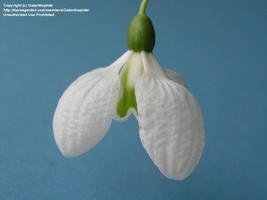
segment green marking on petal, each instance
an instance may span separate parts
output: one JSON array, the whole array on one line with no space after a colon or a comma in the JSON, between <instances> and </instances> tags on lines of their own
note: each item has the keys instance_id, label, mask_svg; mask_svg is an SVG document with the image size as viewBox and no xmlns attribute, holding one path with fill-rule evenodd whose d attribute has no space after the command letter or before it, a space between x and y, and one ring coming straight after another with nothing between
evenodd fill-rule
<instances>
[{"instance_id":1,"label":"green marking on petal","mask_svg":"<svg viewBox=\"0 0 267 200\"><path fill-rule=\"evenodd\" d=\"M127 116L129 109L133 108L137 113L137 105L135 93L135 79L143 73L143 67L142 65L140 55L133 55L125 65L122 70L120 76L120 82L121 92L118 103L117 104L117 113L120 118L123 118ZM140 66L136 66L137 63Z\"/></svg>"}]
</instances>

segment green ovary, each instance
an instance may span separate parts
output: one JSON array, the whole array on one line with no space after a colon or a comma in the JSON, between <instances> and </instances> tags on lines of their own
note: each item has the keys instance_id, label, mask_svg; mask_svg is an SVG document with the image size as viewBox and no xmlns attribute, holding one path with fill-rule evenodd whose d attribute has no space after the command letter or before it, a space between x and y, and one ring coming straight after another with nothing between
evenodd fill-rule
<instances>
[{"instance_id":1,"label":"green ovary","mask_svg":"<svg viewBox=\"0 0 267 200\"><path fill-rule=\"evenodd\" d=\"M121 90L119 99L116 110L117 110L117 115L121 118L123 118L127 116L129 109L133 109L137 112L138 112L137 107L137 105L135 93L135 88L133 83L129 83L132 81L130 79L132 75L132 77L136 77L142 74L143 70L143 67L133 66L132 67L138 67L138 69L136 70L131 70L131 61L133 59L130 59L129 63L126 63L126 64L122 70L120 76L120 84Z\"/></svg>"}]
</instances>

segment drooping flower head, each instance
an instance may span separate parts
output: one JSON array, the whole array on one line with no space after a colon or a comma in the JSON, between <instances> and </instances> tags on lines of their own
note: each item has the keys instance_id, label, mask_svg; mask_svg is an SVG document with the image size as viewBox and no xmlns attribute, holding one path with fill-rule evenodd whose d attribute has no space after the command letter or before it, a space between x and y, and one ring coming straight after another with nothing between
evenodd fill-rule
<instances>
[{"instance_id":1,"label":"drooping flower head","mask_svg":"<svg viewBox=\"0 0 267 200\"><path fill-rule=\"evenodd\" d=\"M145 13L148 0L143 0L141 4L139 12L133 19L130 24L128 32L128 46L129 50L108 67L96 69L81 76L68 87L60 99L55 112L53 123L54 134L56 142L62 154L67 157L77 156L86 152L93 148L107 133L113 119L121 121L127 119L129 115L134 114L138 121L140 138L143 145L148 154L154 163L166 177L177 180L182 180L191 174L200 159L204 144L204 134L203 123L200 109L195 99L185 86L184 82L179 75L170 70L162 68L152 53L155 43L155 33L151 19Z\"/></svg>"}]
</instances>

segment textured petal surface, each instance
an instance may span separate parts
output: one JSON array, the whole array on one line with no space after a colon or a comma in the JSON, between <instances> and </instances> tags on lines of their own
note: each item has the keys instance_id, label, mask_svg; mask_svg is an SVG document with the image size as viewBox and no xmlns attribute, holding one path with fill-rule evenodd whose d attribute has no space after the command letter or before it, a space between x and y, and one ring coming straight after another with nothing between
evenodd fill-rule
<instances>
[{"instance_id":1,"label":"textured petal surface","mask_svg":"<svg viewBox=\"0 0 267 200\"><path fill-rule=\"evenodd\" d=\"M186 85L185 81L184 80L179 74L172 70L165 68L164 71L167 77L171 80L184 86Z\"/></svg>"},{"instance_id":2,"label":"textured petal surface","mask_svg":"<svg viewBox=\"0 0 267 200\"><path fill-rule=\"evenodd\" d=\"M170 80L165 76L159 76L152 73L148 73L139 78L139 79L136 83L136 95L138 111L138 119L140 131L140 137L144 147L155 164L166 177L177 180L181 180L189 176L199 161L204 145L204 132L201 112L195 99L187 89L181 85L175 82ZM145 63L145 68L152 68L157 64L156 60L150 59L150 61L147 59Z\"/></svg>"},{"instance_id":3,"label":"textured petal surface","mask_svg":"<svg viewBox=\"0 0 267 200\"><path fill-rule=\"evenodd\" d=\"M53 126L55 139L58 146L63 155L67 157L76 156L86 152L96 145L104 136L109 128L115 111L115 107L119 94L119 77L117 72L119 69L119 65L123 64L123 59L119 58L114 64L107 68L101 68L85 74L72 83L64 93L60 99L54 115Z\"/></svg>"}]
</instances>

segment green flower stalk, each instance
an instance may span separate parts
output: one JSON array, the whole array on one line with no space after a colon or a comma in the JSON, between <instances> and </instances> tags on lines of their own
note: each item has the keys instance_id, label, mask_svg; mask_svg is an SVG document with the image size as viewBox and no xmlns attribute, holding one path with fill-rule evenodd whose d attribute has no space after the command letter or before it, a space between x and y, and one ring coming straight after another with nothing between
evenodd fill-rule
<instances>
[{"instance_id":1,"label":"green flower stalk","mask_svg":"<svg viewBox=\"0 0 267 200\"><path fill-rule=\"evenodd\" d=\"M132 114L137 118L139 126L139 132L141 141L145 149L152 160L162 174L171 179L178 180L182 180L189 176L197 165L202 153L205 139L204 134L203 121L200 109L195 99L186 87L184 82L178 74L168 69L163 69L160 65L152 52L155 45L155 32L152 21L146 14L146 9L148 4L148 0L142 0L138 14L132 18L128 29L127 40L129 50L108 67L96 69L81 76L68 87L60 99L55 112L53 122L53 127L55 140L62 154L67 157L77 156L86 152L93 148L106 134L110 126L113 119L122 121L125 120Z\"/></svg>"}]
</instances>

